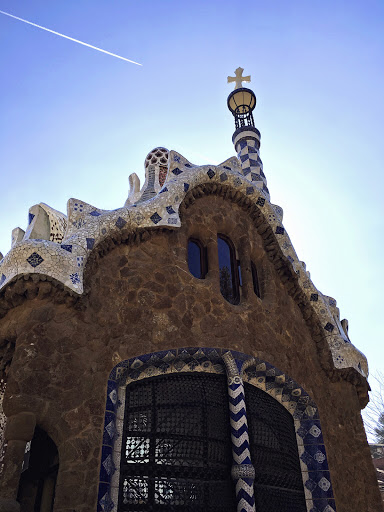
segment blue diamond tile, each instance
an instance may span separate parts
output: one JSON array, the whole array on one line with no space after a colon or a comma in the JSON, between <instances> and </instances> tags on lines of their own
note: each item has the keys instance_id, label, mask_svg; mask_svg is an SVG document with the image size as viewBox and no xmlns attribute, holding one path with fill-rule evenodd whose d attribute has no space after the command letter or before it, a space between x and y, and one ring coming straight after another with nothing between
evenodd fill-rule
<instances>
[{"instance_id":1,"label":"blue diamond tile","mask_svg":"<svg viewBox=\"0 0 384 512\"><path fill-rule=\"evenodd\" d=\"M44 260L38 253L34 252L25 260L34 268L41 264Z\"/></svg>"},{"instance_id":2,"label":"blue diamond tile","mask_svg":"<svg viewBox=\"0 0 384 512\"><path fill-rule=\"evenodd\" d=\"M207 172L208 177L211 179L215 176L215 172L211 169L210 168Z\"/></svg>"},{"instance_id":3,"label":"blue diamond tile","mask_svg":"<svg viewBox=\"0 0 384 512\"><path fill-rule=\"evenodd\" d=\"M176 168L172 170L172 173L176 175L176 176L181 174L184 171L181 171L177 166Z\"/></svg>"},{"instance_id":4,"label":"blue diamond tile","mask_svg":"<svg viewBox=\"0 0 384 512\"><path fill-rule=\"evenodd\" d=\"M334 329L334 325L332 323L328 322L324 327L324 329L328 331L328 332L332 332Z\"/></svg>"},{"instance_id":5,"label":"blue diamond tile","mask_svg":"<svg viewBox=\"0 0 384 512\"><path fill-rule=\"evenodd\" d=\"M301 421L301 425L297 431L298 435L303 438L303 443L306 447L306 445L324 445L323 437L321 429L319 420L305 419Z\"/></svg>"},{"instance_id":6,"label":"blue diamond tile","mask_svg":"<svg viewBox=\"0 0 384 512\"><path fill-rule=\"evenodd\" d=\"M220 178L221 182L226 181L228 178L227 174L224 171L220 176Z\"/></svg>"},{"instance_id":7,"label":"blue diamond tile","mask_svg":"<svg viewBox=\"0 0 384 512\"><path fill-rule=\"evenodd\" d=\"M112 511L115 507L114 503L110 497L110 495L108 491L99 501L99 504L101 508L102 512L112 512Z\"/></svg>"},{"instance_id":8,"label":"blue diamond tile","mask_svg":"<svg viewBox=\"0 0 384 512\"><path fill-rule=\"evenodd\" d=\"M188 168L192 168L192 165L188 163L185 163L184 166Z\"/></svg>"},{"instance_id":9,"label":"blue diamond tile","mask_svg":"<svg viewBox=\"0 0 384 512\"><path fill-rule=\"evenodd\" d=\"M109 503L110 500L111 502L110 495L110 483L104 482L100 482L99 485L98 495L97 512L111 512L113 508Z\"/></svg>"},{"instance_id":10,"label":"blue diamond tile","mask_svg":"<svg viewBox=\"0 0 384 512\"><path fill-rule=\"evenodd\" d=\"M310 509L310 512L336 512L336 507L335 500L331 498L325 498L321 499L314 499L313 502L313 508Z\"/></svg>"},{"instance_id":11,"label":"blue diamond tile","mask_svg":"<svg viewBox=\"0 0 384 512\"><path fill-rule=\"evenodd\" d=\"M275 233L278 234L284 234L285 230L283 227L279 226L277 226L276 229Z\"/></svg>"},{"instance_id":12,"label":"blue diamond tile","mask_svg":"<svg viewBox=\"0 0 384 512\"><path fill-rule=\"evenodd\" d=\"M328 470L328 464L326 455L325 446L323 445L306 445L303 453L300 458L307 466L307 470L310 471L324 470Z\"/></svg>"},{"instance_id":13,"label":"blue diamond tile","mask_svg":"<svg viewBox=\"0 0 384 512\"><path fill-rule=\"evenodd\" d=\"M233 182L234 185L236 186L240 186L242 184L242 180L241 182L240 178L235 178Z\"/></svg>"},{"instance_id":14,"label":"blue diamond tile","mask_svg":"<svg viewBox=\"0 0 384 512\"><path fill-rule=\"evenodd\" d=\"M87 249L91 250L94 246L95 240L94 238L86 238L87 248Z\"/></svg>"},{"instance_id":15,"label":"blue diamond tile","mask_svg":"<svg viewBox=\"0 0 384 512\"><path fill-rule=\"evenodd\" d=\"M150 218L153 223L156 224L162 220L162 218L156 211Z\"/></svg>"},{"instance_id":16,"label":"blue diamond tile","mask_svg":"<svg viewBox=\"0 0 384 512\"><path fill-rule=\"evenodd\" d=\"M316 293L312 293L310 297L310 301L314 301L317 302L318 300L318 294Z\"/></svg>"},{"instance_id":17,"label":"blue diamond tile","mask_svg":"<svg viewBox=\"0 0 384 512\"><path fill-rule=\"evenodd\" d=\"M263 207L265 203L265 199L261 197L259 197L256 203L258 205L262 207Z\"/></svg>"},{"instance_id":18,"label":"blue diamond tile","mask_svg":"<svg viewBox=\"0 0 384 512\"><path fill-rule=\"evenodd\" d=\"M312 493L316 488L317 486L316 482L310 479L308 479L305 483L305 487Z\"/></svg>"},{"instance_id":19,"label":"blue diamond tile","mask_svg":"<svg viewBox=\"0 0 384 512\"><path fill-rule=\"evenodd\" d=\"M115 422L115 413L112 411L106 411L105 416L105 423L103 435L103 445L110 446L114 445L113 444L114 439L116 438L118 434Z\"/></svg>"},{"instance_id":20,"label":"blue diamond tile","mask_svg":"<svg viewBox=\"0 0 384 512\"><path fill-rule=\"evenodd\" d=\"M174 155L174 161L179 162L180 162L180 157L178 155Z\"/></svg>"},{"instance_id":21,"label":"blue diamond tile","mask_svg":"<svg viewBox=\"0 0 384 512\"><path fill-rule=\"evenodd\" d=\"M88 214L95 217L102 215L97 211L95 210L91 212Z\"/></svg>"},{"instance_id":22,"label":"blue diamond tile","mask_svg":"<svg viewBox=\"0 0 384 512\"><path fill-rule=\"evenodd\" d=\"M247 145L247 141L245 140L241 140L239 143L241 149L245 148Z\"/></svg>"},{"instance_id":23,"label":"blue diamond tile","mask_svg":"<svg viewBox=\"0 0 384 512\"><path fill-rule=\"evenodd\" d=\"M333 492L330 477L329 471L309 471L308 473L309 479L304 485L312 492L312 499L333 498ZM307 485L307 482L311 483Z\"/></svg>"},{"instance_id":24,"label":"blue diamond tile","mask_svg":"<svg viewBox=\"0 0 384 512\"><path fill-rule=\"evenodd\" d=\"M184 191L187 192L189 188L189 184L188 183L184 183Z\"/></svg>"},{"instance_id":25,"label":"blue diamond tile","mask_svg":"<svg viewBox=\"0 0 384 512\"><path fill-rule=\"evenodd\" d=\"M254 188L252 187L247 187L246 190L246 194L249 195L253 194L254 192Z\"/></svg>"},{"instance_id":26,"label":"blue diamond tile","mask_svg":"<svg viewBox=\"0 0 384 512\"><path fill-rule=\"evenodd\" d=\"M116 222L115 225L120 229L121 229L126 225L126 221L120 217L119 217Z\"/></svg>"},{"instance_id":27,"label":"blue diamond tile","mask_svg":"<svg viewBox=\"0 0 384 512\"><path fill-rule=\"evenodd\" d=\"M176 213L172 206L167 206L166 209L167 213L171 215L171 214L175 214Z\"/></svg>"},{"instance_id":28,"label":"blue diamond tile","mask_svg":"<svg viewBox=\"0 0 384 512\"><path fill-rule=\"evenodd\" d=\"M81 282L80 281L79 275L77 272L75 273L70 274L70 278L73 284L77 284Z\"/></svg>"},{"instance_id":29,"label":"blue diamond tile","mask_svg":"<svg viewBox=\"0 0 384 512\"><path fill-rule=\"evenodd\" d=\"M61 248L69 252L72 252L72 245L69 245L63 244L62 243Z\"/></svg>"}]
</instances>

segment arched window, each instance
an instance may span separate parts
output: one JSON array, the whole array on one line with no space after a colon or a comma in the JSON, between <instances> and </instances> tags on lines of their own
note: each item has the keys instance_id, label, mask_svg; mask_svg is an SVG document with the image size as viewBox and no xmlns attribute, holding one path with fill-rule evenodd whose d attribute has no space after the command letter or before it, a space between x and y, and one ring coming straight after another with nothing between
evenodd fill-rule
<instances>
[{"instance_id":1,"label":"arched window","mask_svg":"<svg viewBox=\"0 0 384 512\"><path fill-rule=\"evenodd\" d=\"M259 283L257 270L256 266L252 260L251 262L251 268L252 274L253 286L254 292L257 297L261 298L260 288Z\"/></svg>"},{"instance_id":2,"label":"arched window","mask_svg":"<svg viewBox=\"0 0 384 512\"><path fill-rule=\"evenodd\" d=\"M234 247L231 241L223 235L219 234L217 239L218 247L219 270L220 274L220 291L225 299L232 304L238 304L240 299L239 294L239 286L238 267Z\"/></svg>"},{"instance_id":3,"label":"arched window","mask_svg":"<svg viewBox=\"0 0 384 512\"><path fill-rule=\"evenodd\" d=\"M207 271L207 256L206 249L199 240L194 239L190 238L188 242L188 266L190 271L193 276L200 279L204 279L206 275Z\"/></svg>"},{"instance_id":4,"label":"arched window","mask_svg":"<svg viewBox=\"0 0 384 512\"><path fill-rule=\"evenodd\" d=\"M58 452L55 444L45 431L36 426L34 435L31 444L29 457L25 457L23 470L21 475L18 493L18 499L22 511L39 512L52 512L53 508L56 482L59 464Z\"/></svg>"},{"instance_id":5,"label":"arched window","mask_svg":"<svg viewBox=\"0 0 384 512\"><path fill-rule=\"evenodd\" d=\"M197 511L232 512L236 509L235 490L230 474L232 462L231 443L226 377L222 375L204 373L168 375L144 379L128 385L126 391L125 411L120 470L119 512L132 511Z\"/></svg>"},{"instance_id":6,"label":"arched window","mask_svg":"<svg viewBox=\"0 0 384 512\"><path fill-rule=\"evenodd\" d=\"M257 512L306 512L307 510L297 446L293 417L285 408L266 392L259 389L245 382L245 397L249 430L251 458L256 474L254 486Z\"/></svg>"}]
</instances>

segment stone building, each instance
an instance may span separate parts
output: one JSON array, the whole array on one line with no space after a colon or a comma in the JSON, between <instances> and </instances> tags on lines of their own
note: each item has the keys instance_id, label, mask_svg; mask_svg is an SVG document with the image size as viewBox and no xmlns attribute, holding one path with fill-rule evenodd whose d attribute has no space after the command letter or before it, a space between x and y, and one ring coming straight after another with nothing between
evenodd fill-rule
<instances>
[{"instance_id":1,"label":"stone building","mask_svg":"<svg viewBox=\"0 0 384 512\"><path fill-rule=\"evenodd\" d=\"M11 251L0 261L0 347L2 384L0 511L83 512L137 511L380 512L382 504L360 413L368 401L367 360L349 341L347 320L341 320L335 300L316 289L303 262L298 258L283 223L283 208L271 203L259 150L261 133L254 127L252 112L257 99L251 90L242 87L241 68L236 73L236 87L227 100L236 124L233 141L237 155L216 166L197 166L176 152L156 147L145 159L145 183L141 189L138 177L131 174L129 196L124 206L109 212L75 199L68 200L67 216L42 203L31 208L27 230L14 229Z\"/></svg>"}]
</instances>

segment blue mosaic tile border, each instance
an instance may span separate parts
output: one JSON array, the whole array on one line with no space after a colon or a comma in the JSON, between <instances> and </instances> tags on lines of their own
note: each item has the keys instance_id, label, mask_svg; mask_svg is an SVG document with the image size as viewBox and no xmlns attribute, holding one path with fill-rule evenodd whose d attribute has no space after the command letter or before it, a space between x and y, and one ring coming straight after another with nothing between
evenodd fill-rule
<instances>
[{"instance_id":1,"label":"blue mosaic tile border","mask_svg":"<svg viewBox=\"0 0 384 512\"><path fill-rule=\"evenodd\" d=\"M327 458L317 406L311 397L292 379L271 364L235 351L230 351L233 357L243 380L265 391L281 403L293 415L308 512L335 512L336 508ZM169 350L147 354L120 362L111 371L107 385L106 409L104 425L97 512L112 512L116 510L117 499L116 492L111 498L111 479L118 477L118 467L113 458L113 448L121 444L121 420L116 419L117 412L122 405L118 396L118 388L136 380L169 373L198 371L202 372L225 373L224 355L229 349L188 347L183 349ZM120 420L120 426L116 425Z\"/></svg>"}]
</instances>

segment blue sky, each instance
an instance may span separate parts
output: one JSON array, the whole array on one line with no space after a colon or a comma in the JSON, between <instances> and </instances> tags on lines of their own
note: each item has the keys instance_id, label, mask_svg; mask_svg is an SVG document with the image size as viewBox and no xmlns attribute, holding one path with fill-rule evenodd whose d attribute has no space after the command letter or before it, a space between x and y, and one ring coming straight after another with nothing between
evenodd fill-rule
<instances>
[{"instance_id":1,"label":"blue sky","mask_svg":"<svg viewBox=\"0 0 384 512\"><path fill-rule=\"evenodd\" d=\"M233 86L226 83L226 77L240 65L252 78L251 86L257 95L255 122L262 135L261 155L272 201L285 209L284 223L299 256L306 263L316 287L337 299L342 318L349 318L351 341L368 356L371 372L384 369L384 346L380 320L382 312L383 180L381 153L384 111L384 3L380 1L274 1L268 2L186 1L69 0L58 2L43 0L0 0L0 9L143 64L141 68L19 22L0 14L0 62L2 78L0 85L0 167L2 198L0 205L0 251L8 252L13 227L26 228L28 208L41 201L65 212L67 198L74 197L108 210L123 206L128 190L128 175L136 171L143 181L143 162L148 152L157 145L177 150L196 164L218 163L235 154L230 138L234 130L233 119L226 106L226 99Z\"/></svg>"}]
</instances>

